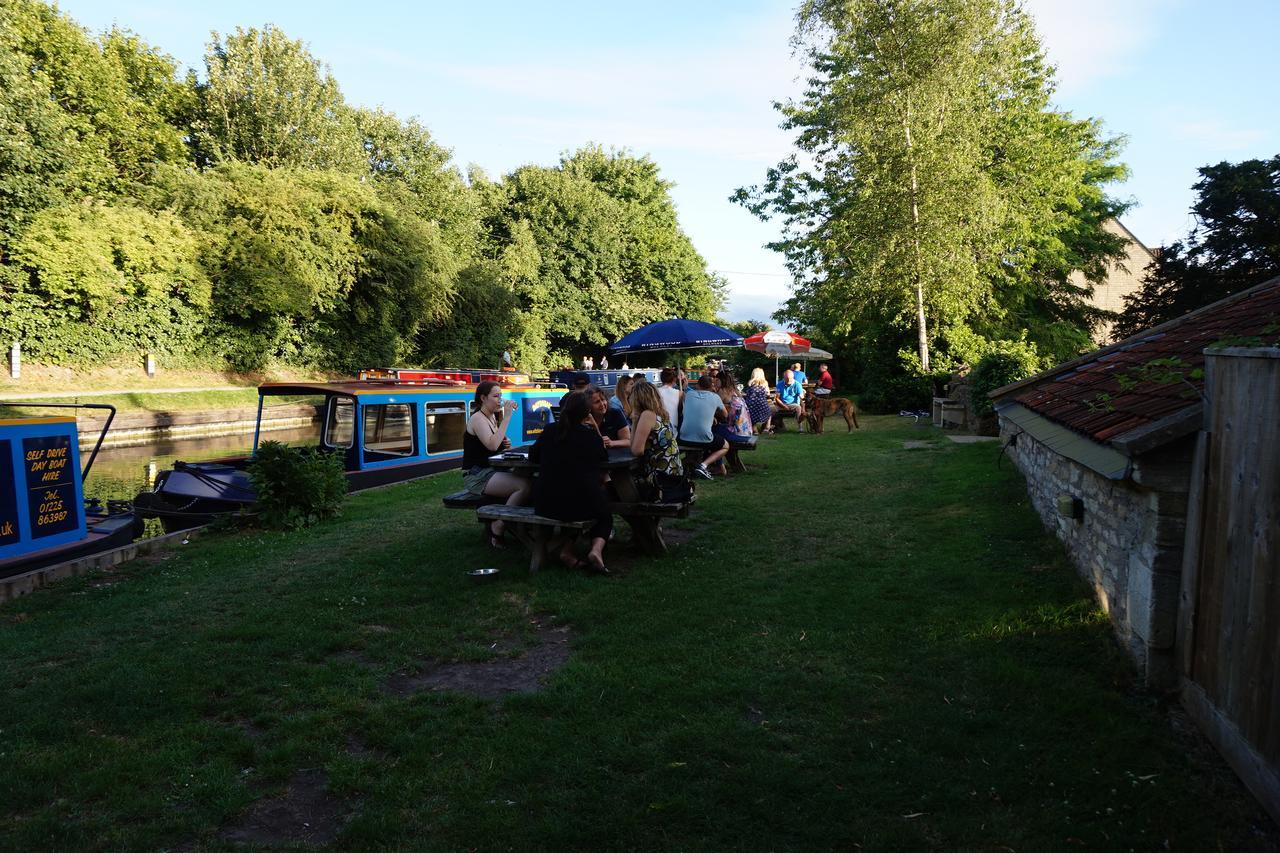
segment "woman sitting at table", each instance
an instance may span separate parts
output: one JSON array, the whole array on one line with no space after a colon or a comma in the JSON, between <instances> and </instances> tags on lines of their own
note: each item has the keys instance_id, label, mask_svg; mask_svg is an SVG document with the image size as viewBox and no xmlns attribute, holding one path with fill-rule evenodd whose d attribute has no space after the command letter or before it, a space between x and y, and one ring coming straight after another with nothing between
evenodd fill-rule
<instances>
[{"instance_id":1,"label":"woman sitting at table","mask_svg":"<svg viewBox=\"0 0 1280 853\"><path fill-rule=\"evenodd\" d=\"M662 500L665 492L669 498L673 493L686 498L691 491L686 479L675 427L668 418L667 410L656 386L643 380L632 385L631 402L636 424L631 440L632 455L643 457L641 475L645 499Z\"/></svg>"},{"instance_id":2,"label":"woman sitting at table","mask_svg":"<svg viewBox=\"0 0 1280 853\"><path fill-rule=\"evenodd\" d=\"M630 447L631 432L630 423L621 411L609 405L609 399L606 393L597 386L588 385L584 393L589 394L591 416L596 429L603 438L606 447Z\"/></svg>"},{"instance_id":3,"label":"woman sitting at table","mask_svg":"<svg viewBox=\"0 0 1280 853\"><path fill-rule=\"evenodd\" d=\"M756 432L772 432L770 426L772 414L772 408L769 398L769 385L762 368L757 367L753 369L745 395L745 399L753 427Z\"/></svg>"},{"instance_id":4,"label":"woman sitting at table","mask_svg":"<svg viewBox=\"0 0 1280 853\"><path fill-rule=\"evenodd\" d=\"M533 485L534 508L539 515L565 521L595 520L588 532L590 543L586 566L599 573L608 574L603 559L603 549L612 529L612 514L603 486L600 464L608 460L608 454L591 417L591 394L587 392L571 392L563 399L559 420L545 429L530 450L530 460L539 464L539 474ZM582 568L585 564L574 556L573 543L569 540L560 551L560 558L569 568Z\"/></svg>"},{"instance_id":5,"label":"woman sitting at table","mask_svg":"<svg viewBox=\"0 0 1280 853\"><path fill-rule=\"evenodd\" d=\"M719 370L717 390L725 406L727 415L726 420L715 424L713 430L716 434L721 435L730 443L748 441L753 434L752 423L747 404L740 391L735 377L728 368Z\"/></svg>"},{"instance_id":6,"label":"woman sitting at table","mask_svg":"<svg viewBox=\"0 0 1280 853\"><path fill-rule=\"evenodd\" d=\"M630 424L631 414L627 397L635 380L631 375L623 375L618 378L613 397L609 398L609 406L621 412Z\"/></svg>"},{"instance_id":7,"label":"woman sitting at table","mask_svg":"<svg viewBox=\"0 0 1280 853\"><path fill-rule=\"evenodd\" d=\"M484 381L478 384L475 394L475 411L468 422L463 438L463 480L466 491L474 496L488 496L503 499L508 506L520 506L528 501L531 485L529 479L507 472L498 472L490 466L489 456L510 448L511 443L497 423L498 411L504 411L504 419L509 418L515 407L515 401L503 402L500 383L493 381ZM494 520L489 527L490 547L502 549L503 522Z\"/></svg>"}]
</instances>

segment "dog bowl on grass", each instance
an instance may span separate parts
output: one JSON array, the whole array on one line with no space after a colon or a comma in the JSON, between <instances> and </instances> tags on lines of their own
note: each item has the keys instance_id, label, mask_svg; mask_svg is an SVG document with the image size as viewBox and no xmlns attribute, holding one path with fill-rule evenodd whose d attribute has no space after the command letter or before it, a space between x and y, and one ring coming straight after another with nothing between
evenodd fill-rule
<instances>
[{"instance_id":1,"label":"dog bowl on grass","mask_svg":"<svg viewBox=\"0 0 1280 853\"><path fill-rule=\"evenodd\" d=\"M483 568L470 571L466 574L476 583L484 583L496 580L499 575L500 570L496 568Z\"/></svg>"}]
</instances>

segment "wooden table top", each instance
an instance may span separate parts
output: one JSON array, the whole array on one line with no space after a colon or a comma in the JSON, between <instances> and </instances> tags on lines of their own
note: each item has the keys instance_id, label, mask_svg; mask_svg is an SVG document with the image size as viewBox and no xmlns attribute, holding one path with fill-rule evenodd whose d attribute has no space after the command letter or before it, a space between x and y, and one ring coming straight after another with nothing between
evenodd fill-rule
<instances>
[{"instance_id":1,"label":"wooden table top","mask_svg":"<svg viewBox=\"0 0 1280 853\"><path fill-rule=\"evenodd\" d=\"M505 453L489 456L490 464L494 469L512 471L527 471L534 470L538 467L538 463L532 462L528 457L529 445L514 447ZM641 457L633 456L629 448L608 448L608 461L600 463L601 469L624 469L634 467L640 463Z\"/></svg>"}]
</instances>

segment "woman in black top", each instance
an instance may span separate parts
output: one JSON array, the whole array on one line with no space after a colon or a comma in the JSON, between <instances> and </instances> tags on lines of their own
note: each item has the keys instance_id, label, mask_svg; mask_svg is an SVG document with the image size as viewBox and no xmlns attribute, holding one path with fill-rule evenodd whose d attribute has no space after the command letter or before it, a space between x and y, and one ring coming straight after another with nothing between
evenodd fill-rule
<instances>
[{"instance_id":1,"label":"woman in black top","mask_svg":"<svg viewBox=\"0 0 1280 853\"><path fill-rule=\"evenodd\" d=\"M534 480L533 498L535 511L540 515L566 521L595 520L588 532L591 542L586 563L599 573L608 573L603 560L603 549L612 529L612 515L604 489L600 464L609 458L600 434L594 426L590 411L590 394L583 392L571 392L563 399L559 418L555 424L545 429L531 449L530 460L539 463L539 476ZM567 542L561 551L560 559L572 569L583 565L573 554L572 543Z\"/></svg>"},{"instance_id":2,"label":"woman in black top","mask_svg":"<svg viewBox=\"0 0 1280 853\"><path fill-rule=\"evenodd\" d=\"M484 380L477 386L474 404L475 410L468 422L463 438L463 477L465 490L474 495L505 499L506 504L512 506L524 505L529 495L530 485L526 478L493 469L489 462L490 455L509 448L511 443L498 423L498 413L503 412L504 423L508 423L515 406L514 401L503 401L500 383ZM489 528L491 548L500 549L504 547L502 542L503 526L502 521L493 521Z\"/></svg>"},{"instance_id":3,"label":"woman in black top","mask_svg":"<svg viewBox=\"0 0 1280 853\"><path fill-rule=\"evenodd\" d=\"M588 385L584 391L589 394L591 416L597 430L603 438L606 447L630 447L631 431L630 424L622 410L609 405L609 399L604 390L594 385Z\"/></svg>"}]
</instances>

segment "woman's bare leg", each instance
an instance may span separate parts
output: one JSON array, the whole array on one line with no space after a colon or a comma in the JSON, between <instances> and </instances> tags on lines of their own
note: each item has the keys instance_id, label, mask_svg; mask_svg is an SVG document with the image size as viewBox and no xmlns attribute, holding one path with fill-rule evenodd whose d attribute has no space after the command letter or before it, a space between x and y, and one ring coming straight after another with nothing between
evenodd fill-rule
<instances>
[{"instance_id":1,"label":"woman's bare leg","mask_svg":"<svg viewBox=\"0 0 1280 853\"><path fill-rule=\"evenodd\" d=\"M531 493L532 484L530 479L506 472L498 472L489 479L484 488L484 494L499 498L504 498L507 506L521 506L526 504ZM490 526L494 536L501 536L505 528L501 521L496 521Z\"/></svg>"}]
</instances>

